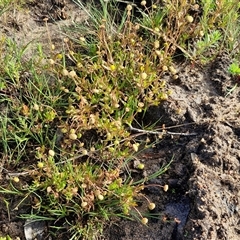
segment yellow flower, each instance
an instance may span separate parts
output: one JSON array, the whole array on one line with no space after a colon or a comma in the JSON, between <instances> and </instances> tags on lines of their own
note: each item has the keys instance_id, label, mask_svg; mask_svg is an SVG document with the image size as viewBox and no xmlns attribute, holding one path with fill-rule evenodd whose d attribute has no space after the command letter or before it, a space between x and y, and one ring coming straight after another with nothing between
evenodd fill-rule
<instances>
[{"instance_id":1,"label":"yellow flower","mask_svg":"<svg viewBox=\"0 0 240 240\"><path fill-rule=\"evenodd\" d=\"M38 168L42 169L44 166L43 162L38 162L37 167L38 165Z\"/></svg>"},{"instance_id":2,"label":"yellow flower","mask_svg":"<svg viewBox=\"0 0 240 240\"><path fill-rule=\"evenodd\" d=\"M116 70L116 66L112 64L111 66L110 64L110 67L111 71L115 71Z\"/></svg>"}]
</instances>

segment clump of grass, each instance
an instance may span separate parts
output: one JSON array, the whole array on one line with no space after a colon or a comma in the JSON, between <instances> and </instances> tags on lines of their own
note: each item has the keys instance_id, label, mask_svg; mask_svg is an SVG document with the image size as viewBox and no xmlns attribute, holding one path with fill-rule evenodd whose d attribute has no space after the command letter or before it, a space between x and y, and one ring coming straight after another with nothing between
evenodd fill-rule
<instances>
[{"instance_id":1,"label":"clump of grass","mask_svg":"<svg viewBox=\"0 0 240 240\"><path fill-rule=\"evenodd\" d=\"M171 59L179 56L184 54L186 58L205 64L212 60L217 54L223 50L236 54L236 50L239 45L239 38L240 34L239 27L239 1L223 1L220 3L210 0L194 1L174 1L163 1L163 3L159 5L153 5L149 8L146 8L140 21L143 27L155 33L151 35L147 32L147 37L154 38L158 38L161 47L163 59Z\"/></svg>"},{"instance_id":2,"label":"clump of grass","mask_svg":"<svg viewBox=\"0 0 240 240\"><path fill-rule=\"evenodd\" d=\"M97 164L93 164L90 160L80 163L76 161L70 161L66 158L66 162L56 163L54 160L53 152L49 152L47 156L43 157L38 164L38 168L30 174L34 180L30 187L36 191L44 192L45 198L41 194L35 195L33 208L35 209L35 214L50 216L56 219L65 218L66 223L74 221L73 226L69 228L73 233L83 237L88 237L93 238L103 230L104 223L114 216L130 216L130 209L137 206L136 199L139 193L144 187L140 185L134 187L129 181L124 181L120 175L120 160L118 168L106 168Z\"/></svg>"},{"instance_id":3,"label":"clump of grass","mask_svg":"<svg viewBox=\"0 0 240 240\"><path fill-rule=\"evenodd\" d=\"M26 60L24 54L29 46L23 46L20 50L14 41L6 39L5 47L7 54L3 54L1 72L2 82L1 87L2 95L1 99L2 107L5 113L1 115L1 136L3 140L1 146L4 169L18 168L17 174L9 173L11 180L9 184L4 183L1 187L1 193L24 196L18 207L26 201L31 203L32 215L22 215L22 217L40 219L54 219L55 229L58 222L64 222L73 237L93 239L102 232L104 223L114 216L132 218L132 210L137 208L137 203L146 182L150 177L137 182L131 177L131 171L127 170L130 166L132 155L138 151L140 143L131 133L128 126L132 124L137 113L144 112L150 105L157 105L168 98L168 92L165 88L165 82L161 80L161 70L157 53L145 48L147 41L142 39L138 32L140 26L132 22L132 8L128 6L121 30L109 36L110 28L106 19L101 19L99 26L90 40L82 36L77 43L65 38L65 52L57 49L47 59L43 54L40 47L34 59ZM155 173L154 178L168 169L164 168Z\"/></svg>"},{"instance_id":4,"label":"clump of grass","mask_svg":"<svg viewBox=\"0 0 240 240\"><path fill-rule=\"evenodd\" d=\"M0 3L0 17L3 17L6 21L8 13L6 13L12 11L12 9L22 8L20 7L22 6L27 2L24 0L1 0Z\"/></svg>"},{"instance_id":5,"label":"clump of grass","mask_svg":"<svg viewBox=\"0 0 240 240\"><path fill-rule=\"evenodd\" d=\"M236 47L239 43L238 39L240 35L239 26L239 1L223 1L220 3L209 0L204 0L200 2L201 16L199 25L201 29L202 36L196 43L196 50L195 54L202 57L200 58L203 63L207 63L211 60L224 49L226 51L231 55L236 54ZM209 51L211 55L207 54L207 51Z\"/></svg>"}]
</instances>

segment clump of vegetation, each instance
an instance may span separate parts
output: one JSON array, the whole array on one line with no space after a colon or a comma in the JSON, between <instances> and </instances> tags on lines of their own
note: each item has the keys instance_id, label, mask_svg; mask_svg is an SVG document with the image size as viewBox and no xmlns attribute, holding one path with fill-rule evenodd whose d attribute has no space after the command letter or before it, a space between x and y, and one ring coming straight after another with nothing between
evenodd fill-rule
<instances>
[{"instance_id":1,"label":"clump of vegetation","mask_svg":"<svg viewBox=\"0 0 240 240\"><path fill-rule=\"evenodd\" d=\"M1 0L0 3L0 16L4 16L3 18L6 22L7 20L7 14L9 18L9 16L7 12L12 10L18 8L26 2L25 0Z\"/></svg>"},{"instance_id":2,"label":"clump of vegetation","mask_svg":"<svg viewBox=\"0 0 240 240\"><path fill-rule=\"evenodd\" d=\"M238 64L236 62L232 63L229 67L229 71L232 75L237 76L239 76L240 74L240 69L239 64Z\"/></svg>"},{"instance_id":3,"label":"clump of vegetation","mask_svg":"<svg viewBox=\"0 0 240 240\"><path fill-rule=\"evenodd\" d=\"M230 10L237 22L239 16L233 2L216 3L212 1L165 1L160 5L153 4L148 8L146 1L141 1L141 9L133 4L127 5L123 12L115 14L118 2L102 0L100 6L83 4L79 1L75 1L79 7L83 8L90 17L87 26L76 26L65 31L70 34L64 41L64 51L51 44L52 52L46 57L39 45L34 58L26 59L24 55L29 46L18 47L13 40L2 37L0 44L1 51L0 84L0 126L2 167L10 177L10 181L1 185L0 190L3 195L16 194L22 198L18 207L26 201L30 206L32 215L21 215L26 218L47 219L59 224L58 229L63 224L71 232L72 238L95 239L102 233L104 223L114 216L130 218L137 214L143 224L147 224L148 220L145 215L137 210L138 202L141 198L145 182L152 178L157 177L168 169L169 165L155 171L156 173L141 180L135 180L131 174L131 161L140 148L148 147L147 142L140 141L130 130L139 113L144 113L150 106L157 105L168 99L171 92L162 76L167 73L174 79L179 78L175 62L180 56L198 63L205 63L211 59L208 54L209 50L219 51L224 45L231 51L236 46L228 42L227 35L234 41L240 31L230 27L230 20L225 13ZM143 197L150 211L155 208L155 204ZM137 169L140 173L145 166L139 163ZM140 13L137 18L133 14L134 9ZM161 186L165 192L169 189L167 185ZM12 168L16 173L11 172Z\"/></svg>"},{"instance_id":4,"label":"clump of vegetation","mask_svg":"<svg viewBox=\"0 0 240 240\"><path fill-rule=\"evenodd\" d=\"M4 237L0 237L0 240L10 240L13 239L8 236Z\"/></svg>"},{"instance_id":5,"label":"clump of vegetation","mask_svg":"<svg viewBox=\"0 0 240 240\"><path fill-rule=\"evenodd\" d=\"M235 62L234 62L231 64L230 65L228 69L228 72L232 75L234 79L235 85L229 89L228 90L225 96L226 97L233 93L235 89L239 86L240 80L240 69L239 64L238 64Z\"/></svg>"}]
</instances>

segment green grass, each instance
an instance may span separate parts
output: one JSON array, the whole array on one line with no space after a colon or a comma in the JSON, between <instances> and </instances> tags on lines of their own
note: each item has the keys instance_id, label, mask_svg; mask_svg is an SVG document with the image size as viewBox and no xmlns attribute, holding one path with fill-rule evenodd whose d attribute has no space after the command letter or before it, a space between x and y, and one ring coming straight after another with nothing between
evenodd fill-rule
<instances>
[{"instance_id":1,"label":"green grass","mask_svg":"<svg viewBox=\"0 0 240 240\"><path fill-rule=\"evenodd\" d=\"M161 5L153 5L148 8L142 3L141 9L134 5L120 11L117 1L100 1L98 7L92 2L85 6L79 1L75 1L77 7L81 7L89 17L85 25L76 25L64 30L68 37L64 43L64 49L55 49L50 53L44 53L39 45L20 46L7 37L2 37L0 44L1 55L0 62L0 140L1 165L10 177L9 181L2 182L0 190L7 207L9 203L9 196L13 194L21 198L18 207L29 204L32 214L24 214L19 217L49 220L50 224L59 222L52 231L60 230L63 222L67 225L73 239L95 239L102 234L104 226L112 217L138 219L146 225L145 213L138 212L137 207L138 201L145 199L146 205L151 203L141 195L147 181L164 173L171 165L164 166L152 175L140 180L133 179L131 165L137 151L149 147L147 141L139 140L138 136L145 133L133 134L130 130L139 113L143 114L150 106L157 105L168 98L171 93L162 77L167 71L174 80L178 78L176 67L178 58L205 65L223 50L232 54L232 58L239 63L239 55L235 52L239 39L239 1L222 1L218 5L213 1L199 1L199 5L191 1L166 1ZM24 54L32 46L36 47L34 56L30 61ZM133 170L142 172L143 164ZM138 10L137 18L133 14L133 10ZM166 190L168 186L158 186ZM230 11L232 18L228 17Z\"/></svg>"},{"instance_id":2,"label":"green grass","mask_svg":"<svg viewBox=\"0 0 240 240\"><path fill-rule=\"evenodd\" d=\"M16 10L17 8L21 8L21 6L22 6L27 2L24 0L0 0L0 17L5 14L7 15L9 11L10 12L14 10L14 9ZM5 18L6 20L7 16L5 16Z\"/></svg>"}]
</instances>

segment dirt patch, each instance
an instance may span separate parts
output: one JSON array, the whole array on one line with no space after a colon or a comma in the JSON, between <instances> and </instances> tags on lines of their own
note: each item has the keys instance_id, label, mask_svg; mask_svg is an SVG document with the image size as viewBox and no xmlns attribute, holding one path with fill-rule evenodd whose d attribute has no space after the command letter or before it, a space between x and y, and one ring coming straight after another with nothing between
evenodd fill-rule
<instances>
[{"instance_id":1,"label":"dirt patch","mask_svg":"<svg viewBox=\"0 0 240 240\"><path fill-rule=\"evenodd\" d=\"M157 218L153 218L147 227L131 222L126 221L111 226L108 232L109 239L167 239L172 240L179 239L238 239L240 234L239 227L239 216L240 188L239 179L240 143L239 134L240 126L239 117L240 113L239 92L238 88L232 95L225 97L229 88L236 84L226 71L230 62L226 55L216 59L214 63L204 69L197 69L190 65L180 67L179 80L170 80L170 87L173 91L172 97L160 106L149 110L145 117L146 123L159 121L159 125L176 126L172 131L181 133L182 132L196 133L196 136L186 137L166 136L150 153L140 159L145 162L147 174L152 173L158 169L174 156L174 160L168 172L159 178L148 183L161 185L169 184L169 192L165 193L157 187L148 187L146 192L149 199L157 204Z\"/></svg>"},{"instance_id":2,"label":"dirt patch","mask_svg":"<svg viewBox=\"0 0 240 240\"><path fill-rule=\"evenodd\" d=\"M20 46L24 46L28 45L26 56L29 58L35 54L37 44L41 43L44 52L51 52L52 43L54 44L56 51L61 51L64 47L64 38L69 36L64 33L63 29L70 27L70 26L84 22L87 18L86 14L70 0L64 0L60 1L54 0L49 1L47 0L38 1L34 0L24 6L21 10L8 11L0 16L0 27L1 25L0 33L12 39Z\"/></svg>"},{"instance_id":3,"label":"dirt patch","mask_svg":"<svg viewBox=\"0 0 240 240\"><path fill-rule=\"evenodd\" d=\"M171 132L186 133L196 133L196 136L184 136L166 135L154 148L141 153L138 157L145 165L145 169L142 173L142 177L149 175L168 163L173 158L170 168L167 172L158 178L148 182L145 191L147 197L156 204L156 209L150 213L153 217L149 221L148 225L144 226L136 222L124 220L120 221L112 221L110 225L106 227L103 239L159 239L179 240L184 239L220 239L235 240L240 239L240 216L239 212L240 196L240 100L240 94L238 86L232 93L228 95L229 91L236 83L230 76L227 71L230 61L227 55L222 55L204 69L200 69L191 64L179 65L179 79L174 80L169 76L164 76L173 92L169 100L164 102L161 106L150 108L143 120L146 124L158 122L158 126L172 127ZM70 1L41 1L31 1L26 9L12 13L7 17L3 14L0 18L1 33L13 39L19 44L25 44L31 41L43 43L47 50L50 46L50 42L61 45L65 36L61 32L62 26L69 26L77 22L82 22L86 16ZM4 203L1 199L0 206L0 234L8 235L24 239L24 221L16 217L22 210L16 209L19 199L11 199L10 216ZM146 201L139 201L139 207L143 212L147 212ZM169 189L166 193L156 185L162 185L169 184ZM48 23L46 28L46 19Z\"/></svg>"}]
</instances>

